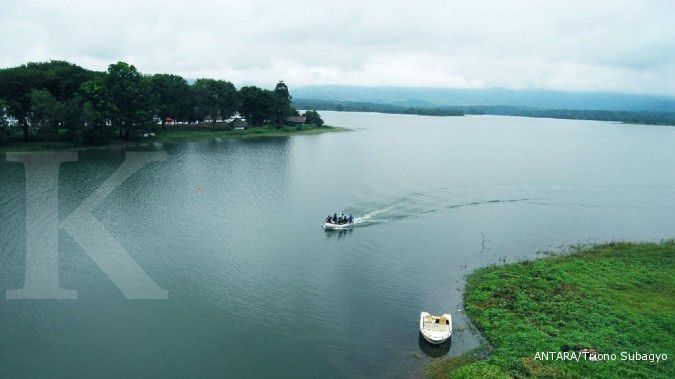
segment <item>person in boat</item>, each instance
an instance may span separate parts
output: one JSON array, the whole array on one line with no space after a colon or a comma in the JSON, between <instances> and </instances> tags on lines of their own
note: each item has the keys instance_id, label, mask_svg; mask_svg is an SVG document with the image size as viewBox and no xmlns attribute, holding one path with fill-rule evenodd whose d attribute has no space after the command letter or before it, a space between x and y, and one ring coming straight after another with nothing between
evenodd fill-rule
<instances>
[{"instance_id":1,"label":"person in boat","mask_svg":"<svg viewBox=\"0 0 675 379\"><path fill-rule=\"evenodd\" d=\"M328 215L325 221L327 223L331 223L332 219L333 218L329 215Z\"/></svg>"},{"instance_id":2,"label":"person in boat","mask_svg":"<svg viewBox=\"0 0 675 379\"><path fill-rule=\"evenodd\" d=\"M337 223L338 219L337 215L335 212L332 218L332 222L334 223Z\"/></svg>"},{"instance_id":3,"label":"person in boat","mask_svg":"<svg viewBox=\"0 0 675 379\"><path fill-rule=\"evenodd\" d=\"M353 214L349 214L348 221L349 224L352 224L354 220L353 216L351 215Z\"/></svg>"}]
</instances>

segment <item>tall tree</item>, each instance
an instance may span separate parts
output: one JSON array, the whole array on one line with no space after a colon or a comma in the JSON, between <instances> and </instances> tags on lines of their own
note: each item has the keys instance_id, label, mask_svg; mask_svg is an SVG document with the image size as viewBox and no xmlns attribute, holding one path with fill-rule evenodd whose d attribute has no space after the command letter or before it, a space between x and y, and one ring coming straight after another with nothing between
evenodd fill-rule
<instances>
[{"instance_id":1,"label":"tall tree","mask_svg":"<svg viewBox=\"0 0 675 379\"><path fill-rule=\"evenodd\" d=\"M39 72L26 65L0 70L0 98L5 99L8 114L12 117L16 119L23 132L24 140L29 140L29 124L28 117L31 111L31 93L34 88L40 88L43 83L43 77Z\"/></svg>"},{"instance_id":2,"label":"tall tree","mask_svg":"<svg viewBox=\"0 0 675 379\"><path fill-rule=\"evenodd\" d=\"M6 140L10 137L12 133L12 129L9 120L9 116L6 102L0 98L0 143Z\"/></svg>"},{"instance_id":3,"label":"tall tree","mask_svg":"<svg viewBox=\"0 0 675 379\"><path fill-rule=\"evenodd\" d=\"M241 103L239 112L241 113L252 126L258 126L264 123L264 122L272 120L275 116L276 97L274 92L253 86L246 86L241 88L239 92Z\"/></svg>"},{"instance_id":4,"label":"tall tree","mask_svg":"<svg viewBox=\"0 0 675 379\"><path fill-rule=\"evenodd\" d=\"M166 118L170 117L175 120L187 120L191 112L190 106L192 93L186 80L180 76L168 74L156 74L150 77L150 90L157 101L157 115L160 119L163 127L165 127Z\"/></svg>"},{"instance_id":5,"label":"tall tree","mask_svg":"<svg viewBox=\"0 0 675 379\"><path fill-rule=\"evenodd\" d=\"M115 131L111 121L111 113L114 108L111 103L105 89L105 81L103 77L99 77L81 84L78 94L82 103L81 115L82 127L78 134L80 140L84 143L91 144L107 142L114 138Z\"/></svg>"},{"instance_id":6,"label":"tall tree","mask_svg":"<svg viewBox=\"0 0 675 379\"><path fill-rule=\"evenodd\" d=\"M194 93L196 102L197 112L200 119L204 119L208 116L214 124L218 117L225 119L230 117L235 114L238 106L238 94L236 89L232 83L223 80L207 79L198 79L193 85Z\"/></svg>"},{"instance_id":7,"label":"tall tree","mask_svg":"<svg viewBox=\"0 0 675 379\"><path fill-rule=\"evenodd\" d=\"M66 129L67 135L67 139L77 145L81 143L82 141L81 135L84 127L83 112L83 106L81 98L78 96L74 96L74 97L66 99L61 102L60 115L61 126Z\"/></svg>"},{"instance_id":8,"label":"tall tree","mask_svg":"<svg viewBox=\"0 0 675 379\"><path fill-rule=\"evenodd\" d=\"M275 122L278 127L282 126L287 117L295 114L295 109L292 107L291 102L292 98L289 92L287 85L283 81L279 81L275 87L274 91L275 99Z\"/></svg>"},{"instance_id":9,"label":"tall tree","mask_svg":"<svg viewBox=\"0 0 675 379\"><path fill-rule=\"evenodd\" d=\"M114 125L118 127L120 131L120 138L129 139L131 133L152 125L153 112L152 99L149 92L148 83L136 69L135 67L124 62L109 65L108 74L104 79L105 89L113 111L111 119Z\"/></svg>"},{"instance_id":10,"label":"tall tree","mask_svg":"<svg viewBox=\"0 0 675 379\"><path fill-rule=\"evenodd\" d=\"M28 117L30 122L30 126L36 129L42 138L48 141L54 141L58 139L59 135L58 133L61 122L62 110L62 105L48 90L33 90L31 93L31 110Z\"/></svg>"}]
</instances>

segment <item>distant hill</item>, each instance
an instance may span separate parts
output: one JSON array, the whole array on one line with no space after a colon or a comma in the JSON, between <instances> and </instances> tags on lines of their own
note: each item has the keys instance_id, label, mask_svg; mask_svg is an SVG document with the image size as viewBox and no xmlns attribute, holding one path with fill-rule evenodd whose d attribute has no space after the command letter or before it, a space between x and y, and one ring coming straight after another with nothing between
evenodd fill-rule
<instances>
[{"instance_id":1,"label":"distant hill","mask_svg":"<svg viewBox=\"0 0 675 379\"><path fill-rule=\"evenodd\" d=\"M675 112L675 97L608 93L580 92L569 92L545 90L512 90L499 88L479 89L418 88L410 87L369 87L324 85L326 86L309 86L293 88L292 95L299 103L308 100L320 100L334 102L349 102L383 104L401 107L427 108L481 106L496 107L516 107L564 110L596 110L634 112Z\"/></svg>"}]
</instances>

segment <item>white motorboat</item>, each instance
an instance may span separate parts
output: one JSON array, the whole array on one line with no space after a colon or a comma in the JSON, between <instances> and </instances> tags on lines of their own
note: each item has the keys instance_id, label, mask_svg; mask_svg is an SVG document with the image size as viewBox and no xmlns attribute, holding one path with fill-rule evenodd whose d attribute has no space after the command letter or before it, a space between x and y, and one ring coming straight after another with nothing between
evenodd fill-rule
<instances>
[{"instance_id":1,"label":"white motorboat","mask_svg":"<svg viewBox=\"0 0 675 379\"><path fill-rule=\"evenodd\" d=\"M344 224L330 223L326 222L324 223L323 224L323 228L329 230L336 229L334 230L346 229L350 228L354 226L354 223L342 223Z\"/></svg>"},{"instance_id":2,"label":"white motorboat","mask_svg":"<svg viewBox=\"0 0 675 379\"><path fill-rule=\"evenodd\" d=\"M433 344L440 344L448 340L452 333L452 323L450 314L444 314L440 316L436 316L432 315L427 312L421 312L420 317L420 323L419 325L420 331L425 340Z\"/></svg>"}]
</instances>

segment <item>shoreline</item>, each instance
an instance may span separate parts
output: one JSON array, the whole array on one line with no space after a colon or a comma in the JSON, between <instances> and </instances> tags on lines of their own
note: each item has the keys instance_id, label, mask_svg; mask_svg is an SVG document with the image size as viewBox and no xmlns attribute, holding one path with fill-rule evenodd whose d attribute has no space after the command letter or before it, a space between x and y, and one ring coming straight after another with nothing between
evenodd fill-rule
<instances>
[{"instance_id":1,"label":"shoreline","mask_svg":"<svg viewBox=\"0 0 675 379\"><path fill-rule=\"evenodd\" d=\"M653 362L635 359L623 359L625 354L671 354L675 345L671 334L675 323L675 239L658 243L642 243L622 242L593 245L570 250L569 254L555 255L530 261L480 268L468 276L463 296L465 313L488 343L462 356L436 359L425 367L425 376L434 378L463 377L587 377L620 376L673 377L675 368L670 359ZM541 354L555 352L548 360ZM594 354L601 359L589 359Z\"/></svg>"},{"instance_id":2,"label":"shoreline","mask_svg":"<svg viewBox=\"0 0 675 379\"><path fill-rule=\"evenodd\" d=\"M138 148L148 147L154 143L170 144L186 141L203 141L218 138L238 139L261 138L277 138L304 135L316 135L326 133L337 133L351 131L351 129L326 125L320 127L304 125L300 126L286 126L279 128L271 126L253 127L241 130L234 129L202 127L196 128L168 128L156 132L156 136L135 140L126 141L117 139L107 144L97 145L86 145L74 146L69 142L44 142L40 141L16 142L0 145L0 154L15 152L38 152L61 151L73 151L114 148Z\"/></svg>"},{"instance_id":3,"label":"shoreline","mask_svg":"<svg viewBox=\"0 0 675 379\"><path fill-rule=\"evenodd\" d=\"M675 126L675 111L619 111L571 109L544 109L514 106L448 106L426 107L405 107L391 104L346 102L336 102L306 99L301 99L296 102L299 107L310 108L318 111L355 112L427 116L442 117L483 116L506 116L568 120L614 122L624 124L670 126Z\"/></svg>"}]
</instances>

